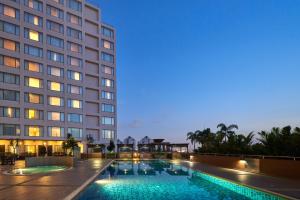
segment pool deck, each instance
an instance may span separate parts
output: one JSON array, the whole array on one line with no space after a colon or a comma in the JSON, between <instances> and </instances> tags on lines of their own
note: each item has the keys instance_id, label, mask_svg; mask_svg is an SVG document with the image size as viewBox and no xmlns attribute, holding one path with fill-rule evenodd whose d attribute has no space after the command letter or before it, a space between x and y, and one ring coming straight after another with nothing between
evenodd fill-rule
<instances>
[{"instance_id":1,"label":"pool deck","mask_svg":"<svg viewBox=\"0 0 300 200\"><path fill-rule=\"evenodd\" d=\"M21 176L4 175L3 171L7 170L8 166L0 166L0 200L16 200L20 199L25 200L56 200L63 199L69 195L85 183L89 179L99 173L111 160L89 159L90 160L78 161L75 167L62 172L56 172L52 173L35 175Z\"/></svg>"},{"instance_id":2,"label":"pool deck","mask_svg":"<svg viewBox=\"0 0 300 200\"><path fill-rule=\"evenodd\" d=\"M258 188L276 193L297 199L300 199L300 180L294 180L274 177L248 172L217 167L212 166L201 163L185 161L179 162L184 166L189 168L220 177L226 179L242 184Z\"/></svg>"}]
</instances>

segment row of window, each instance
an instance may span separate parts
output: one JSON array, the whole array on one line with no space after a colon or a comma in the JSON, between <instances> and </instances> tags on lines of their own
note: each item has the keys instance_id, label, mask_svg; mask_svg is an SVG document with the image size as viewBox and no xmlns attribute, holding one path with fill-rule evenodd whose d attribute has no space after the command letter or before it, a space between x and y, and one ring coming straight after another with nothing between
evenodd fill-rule
<instances>
[{"instance_id":1,"label":"row of window","mask_svg":"<svg viewBox=\"0 0 300 200\"><path fill-rule=\"evenodd\" d=\"M20 125L10 124L0 124L0 136L17 136L21 135ZM44 135L44 128L43 126L29 125L25 125L24 131L24 135L26 136L33 137L43 137ZM64 127L52 126L48 126L47 128L48 136L50 137L54 137L65 138ZM67 134L69 134L78 139L82 138L83 132L84 131L80 128L76 128L71 127L67 128ZM102 131L102 138L105 139L113 139L115 138L115 134L114 130L104 129Z\"/></svg>"},{"instance_id":2,"label":"row of window","mask_svg":"<svg viewBox=\"0 0 300 200\"><path fill-rule=\"evenodd\" d=\"M12 101L16 101L19 102L20 100L20 92L18 91L12 90L0 89L0 100ZM44 96L41 94L31 93L25 92L24 95L24 101L28 103L40 104L44 104ZM48 104L50 105L63 106L63 98L59 97L53 97L49 96L48 99ZM114 93L105 91L102 91L101 96L102 99L113 100L114 98ZM74 105L72 104L78 105L79 109L82 103L78 102L74 103L75 100L67 104L70 105ZM76 89L75 87L73 92L76 91ZM107 108L104 109L107 110Z\"/></svg>"}]
</instances>

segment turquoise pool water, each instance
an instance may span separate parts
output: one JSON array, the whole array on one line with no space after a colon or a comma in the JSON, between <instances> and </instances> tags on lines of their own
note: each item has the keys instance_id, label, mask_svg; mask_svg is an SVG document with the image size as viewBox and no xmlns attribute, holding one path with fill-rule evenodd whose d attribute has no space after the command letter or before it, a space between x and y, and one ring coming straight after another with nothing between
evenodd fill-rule
<instances>
[{"instance_id":1,"label":"turquoise pool water","mask_svg":"<svg viewBox=\"0 0 300 200\"><path fill-rule=\"evenodd\" d=\"M157 200L193 200L200 199L223 200L244 200L248 199L263 200L278 200L283 198L277 196L243 186L212 176L196 171L187 168L177 164L161 160L156 160L152 161L116 161L104 170L100 176L78 196L78 200Z\"/></svg>"},{"instance_id":2,"label":"turquoise pool water","mask_svg":"<svg viewBox=\"0 0 300 200\"><path fill-rule=\"evenodd\" d=\"M63 166L36 166L38 167L33 167L18 169L13 170L10 172L9 172L10 174L19 175L28 175L42 173L58 172L67 169L67 167Z\"/></svg>"}]
</instances>

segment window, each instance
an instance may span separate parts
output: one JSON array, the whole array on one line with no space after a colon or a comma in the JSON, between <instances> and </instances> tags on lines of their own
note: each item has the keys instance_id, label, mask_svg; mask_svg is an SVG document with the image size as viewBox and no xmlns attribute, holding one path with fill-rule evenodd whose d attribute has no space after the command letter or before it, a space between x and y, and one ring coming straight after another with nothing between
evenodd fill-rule
<instances>
[{"instance_id":1,"label":"window","mask_svg":"<svg viewBox=\"0 0 300 200\"><path fill-rule=\"evenodd\" d=\"M82 80L82 74L79 72L69 70L67 71L68 79L75 80Z\"/></svg>"},{"instance_id":2,"label":"window","mask_svg":"<svg viewBox=\"0 0 300 200\"><path fill-rule=\"evenodd\" d=\"M64 0L53 0L54 2L64 5Z\"/></svg>"},{"instance_id":3,"label":"window","mask_svg":"<svg viewBox=\"0 0 300 200\"><path fill-rule=\"evenodd\" d=\"M2 38L0 38L0 48L6 49L7 50L19 52L20 50L20 43L15 41Z\"/></svg>"},{"instance_id":4,"label":"window","mask_svg":"<svg viewBox=\"0 0 300 200\"><path fill-rule=\"evenodd\" d=\"M26 28L24 28L24 38L26 38L34 41L41 42L43 41L43 34L39 32Z\"/></svg>"},{"instance_id":5,"label":"window","mask_svg":"<svg viewBox=\"0 0 300 200\"><path fill-rule=\"evenodd\" d=\"M48 60L50 60L61 63L64 63L64 55L56 52L50 51L48 49L47 54Z\"/></svg>"},{"instance_id":6,"label":"window","mask_svg":"<svg viewBox=\"0 0 300 200\"><path fill-rule=\"evenodd\" d=\"M82 87L78 86L76 86L68 84L67 88L67 92L71 94L76 94L81 95L82 93Z\"/></svg>"},{"instance_id":7,"label":"window","mask_svg":"<svg viewBox=\"0 0 300 200\"><path fill-rule=\"evenodd\" d=\"M60 97L49 96L48 99L48 104L52 106L64 106L64 99Z\"/></svg>"},{"instance_id":8,"label":"window","mask_svg":"<svg viewBox=\"0 0 300 200\"><path fill-rule=\"evenodd\" d=\"M102 104L102 112L109 112L113 113L114 111L114 105L108 104Z\"/></svg>"},{"instance_id":9,"label":"window","mask_svg":"<svg viewBox=\"0 0 300 200\"><path fill-rule=\"evenodd\" d=\"M112 117L102 117L102 124L105 125L114 125L114 118Z\"/></svg>"},{"instance_id":10,"label":"window","mask_svg":"<svg viewBox=\"0 0 300 200\"><path fill-rule=\"evenodd\" d=\"M37 78L29 77L25 77L25 86L29 87L38 88L43 88L43 80Z\"/></svg>"},{"instance_id":11,"label":"window","mask_svg":"<svg viewBox=\"0 0 300 200\"><path fill-rule=\"evenodd\" d=\"M81 12L82 10L82 5L80 1L76 0L68 0L68 7L73 10Z\"/></svg>"},{"instance_id":12,"label":"window","mask_svg":"<svg viewBox=\"0 0 300 200\"><path fill-rule=\"evenodd\" d=\"M5 107L1 106L0 109L0 117L16 118L20 118L20 110L19 108L11 107Z\"/></svg>"},{"instance_id":13,"label":"window","mask_svg":"<svg viewBox=\"0 0 300 200\"><path fill-rule=\"evenodd\" d=\"M63 50L64 46L64 40L53 36L47 35L47 44L60 48L62 48Z\"/></svg>"},{"instance_id":14,"label":"window","mask_svg":"<svg viewBox=\"0 0 300 200\"><path fill-rule=\"evenodd\" d=\"M9 67L15 68L19 68L20 66L20 62L18 58L11 57L2 55L0 55L0 65L3 65Z\"/></svg>"},{"instance_id":15,"label":"window","mask_svg":"<svg viewBox=\"0 0 300 200\"><path fill-rule=\"evenodd\" d=\"M102 91L101 93L101 97L102 99L113 100L114 98L114 93L105 91Z\"/></svg>"},{"instance_id":16,"label":"window","mask_svg":"<svg viewBox=\"0 0 300 200\"><path fill-rule=\"evenodd\" d=\"M113 89L114 85L114 81L110 79L104 79L106 78L102 79L102 86L108 87L112 87Z\"/></svg>"},{"instance_id":17,"label":"window","mask_svg":"<svg viewBox=\"0 0 300 200\"><path fill-rule=\"evenodd\" d=\"M62 83L52 81L48 81L48 90L56 91L59 92L63 92L64 90L64 84Z\"/></svg>"},{"instance_id":18,"label":"window","mask_svg":"<svg viewBox=\"0 0 300 200\"><path fill-rule=\"evenodd\" d=\"M24 95L24 101L28 103L41 104L45 103L44 102L44 99L42 94L29 93L25 92Z\"/></svg>"},{"instance_id":19,"label":"window","mask_svg":"<svg viewBox=\"0 0 300 200\"><path fill-rule=\"evenodd\" d=\"M64 113L62 112L48 112L48 120L57 121L64 121Z\"/></svg>"},{"instance_id":20,"label":"window","mask_svg":"<svg viewBox=\"0 0 300 200\"><path fill-rule=\"evenodd\" d=\"M19 101L20 93L19 91L10 90L0 89L0 100L15 101Z\"/></svg>"},{"instance_id":21,"label":"window","mask_svg":"<svg viewBox=\"0 0 300 200\"><path fill-rule=\"evenodd\" d=\"M82 32L78 30L68 27L67 28L67 34L69 37L73 37L73 38L81 40L82 38Z\"/></svg>"},{"instance_id":22,"label":"window","mask_svg":"<svg viewBox=\"0 0 300 200\"><path fill-rule=\"evenodd\" d=\"M21 131L20 133L20 126L15 124L0 124L0 136L16 136L20 135Z\"/></svg>"},{"instance_id":23,"label":"window","mask_svg":"<svg viewBox=\"0 0 300 200\"><path fill-rule=\"evenodd\" d=\"M20 17L20 15L19 10L9 6L2 4L0 4L0 14L6 16L13 18L19 19Z\"/></svg>"},{"instance_id":24,"label":"window","mask_svg":"<svg viewBox=\"0 0 300 200\"><path fill-rule=\"evenodd\" d=\"M114 63L114 56L110 54L104 53L106 52L101 52L101 56L103 61L111 63Z\"/></svg>"},{"instance_id":25,"label":"window","mask_svg":"<svg viewBox=\"0 0 300 200\"><path fill-rule=\"evenodd\" d=\"M19 36L20 32L20 29L18 25L16 25L0 20L0 31L7 32L5 33L13 34Z\"/></svg>"},{"instance_id":26,"label":"window","mask_svg":"<svg viewBox=\"0 0 300 200\"><path fill-rule=\"evenodd\" d=\"M114 139L115 135L114 137L115 133L114 135L114 130L109 130L105 129L103 130L102 131L102 138L105 139Z\"/></svg>"},{"instance_id":27,"label":"window","mask_svg":"<svg viewBox=\"0 0 300 200\"><path fill-rule=\"evenodd\" d=\"M30 8L34 9L38 11L41 11L42 13L43 9L43 3L37 0L24 0L24 5Z\"/></svg>"},{"instance_id":28,"label":"window","mask_svg":"<svg viewBox=\"0 0 300 200\"><path fill-rule=\"evenodd\" d=\"M82 53L82 46L78 44L72 42L68 42L67 44L68 48L68 50L74 52L78 53Z\"/></svg>"},{"instance_id":29,"label":"window","mask_svg":"<svg viewBox=\"0 0 300 200\"><path fill-rule=\"evenodd\" d=\"M82 60L81 59L70 56L68 56L68 64L72 66L78 67L82 67Z\"/></svg>"},{"instance_id":30,"label":"window","mask_svg":"<svg viewBox=\"0 0 300 200\"><path fill-rule=\"evenodd\" d=\"M102 40L102 47L106 49L113 50L114 48L114 44L111 42L106 40Z\"/></svg>"},{"instance_id":31,"label":"window","mask_svg":"<svg viewBox=\"0 0 300 200\"><path fill-rule=\"evenodd\" d=\"M82 138L82 129L78 128L69 128L68 127L67 134L73 136L75 138Z\"/></svg>"},{"instance_id":32,"label":"window","mask_svg":"<svg viewBox=\"0 0 300 200\"><path fill-rule=\"evenodd\" d=\"M78 123L82 123L82 115L80 114L73 113L69 113L68 116L68 122Z\"/></svg>"},{"instance_id":33,"label":"window","mask_svg":"<svg viewBox=\"0 0 300 200\"><path fill-rule=\"evenodd\" d=\"M0 82L4 83L13 84L19 85L20 83L20 76L18 75L12 74L10 73L0 72Z\"/></svg>"},{"instance_id":34,"label":"window","mask_svg":"<svg viewBox=\"0 0 300 200\"><path fill-rule=\"evenodd\" d=\"M75 24L81 26L82 25L82 21L81 17L74 15L70 13L67 13L67 21L70 23Z\"/></svg>"},{"instance_id":35,"label":"window","mask_svg":"<svg viewBox=\"0 0 300 200\"><path fill-rule=\"evenodd\" d=\"M24 62L24 69L28 71L37 72L38 72L42 73L43 71L43 64L39 63L26 60Z\"/></svg>"},{"instance_id":36,"label":"window","mask_svg":"<svg viewBox=\"0 0 300 200\"><path fill-rule=\"evenodd\" d=\"M42 110L32 109L25 109L24 112L25 110L24 117L25 115L25 119L38 120L43 120L44 118L44 112Z\"/></svg>"},{"instance_id":37,"label":"window","mask_svg":"<svg viewBox=\"0 0 300 200\"><path fill-rule=\"evenodd\" d=\"M35 57L39 57L42 58L43 56L43 49L41 48L36 47L29 45L25 44L24 47L24 53Z\"/></svg>"},{"instance_id":38,"label":"window","mask_svg":"<svg viewBox=\"0 0 300 200\"><path fill-rule=\"evenodd\" d=\"M25 136L36 137L42 137L43 135L43 127L39 126L35 126L33 125L31 126L25 126Z\"/></svg>"},{"instance_id":39,"label":"window","mask_svg":"<svg viewBox=\"0 0 300 200\"><path fill-rule=\"evenodd\" d=\"M47 70L48 68L48 75L56 76L59 77L63 77L64 75L64 69L52 66L48 66Z\"/></svg>"},{"instance_id":40,"label":"window","mask_svg":"<svg viewBox=\"0 0 300 200\"><path fill-rule=\"evenodd\" d=\"M113 75L114 75L114 68L108 66L102 65L102 72L106 74Z\"/></svg>"},{"instance_id":41,"label":"window","mask_svg":"<svg viewBox=\"0 0 300 200\"><path fill-rule=\"evenodd\" d=\"M101 28L102 30L102 35L103 35L110 38L114 38L114 31L113 30L102 26Z\"/></svg>"},{"instance_id":42,"label":"window","mask_svg":"<svg viewBox=\"0 0 300 200\"><path fill-rule=\"evenodd\" d=\"M42 27L43 25L43 18L35 15L30 14L26 12L24 14L24 21L31 24Z\"/></svg>"},{"instance_id":43,"label":"window","mask_svg":"<svg viewBox=\"0 0 300 200\"><path fill-rule=\"evenodd\" d=\"M48 127L48 133L49 137L64 137L64 128L62 127L56 127L50 126L52 127Z\"/></svg>"},{"instance_id":44,"label":"window","mask_svg":"<svg viewBox=\"0 0 300 200\"><path fill-rule=\"evenodd\" d=\"M81 109L82 107L82 101L80 100L68 99L68 107L71 108Z\"/></svg>"},{"instance_id":45,"label":"window","mask_svg":"<svg viewBox=\"0 0 300 200\"><path fill-rule=\"evenodd\" d=\"M55 17L62 19L64 19L64 14L63 10L60 9L49 5L48 4L46 9L47 11L47 15Z\"/></svg>"},{"instance_id":46,"label":"window","mask_svg":"<svg viewBox=\"0 0 300 200\"><path fill-rule=\"evenodd\" d=\"M46 23L47 25L47 29L55 32L62 33L62 34L64 33L64 29L63 25L49 20L48 19Z\"/></svg>"}]
</instances>

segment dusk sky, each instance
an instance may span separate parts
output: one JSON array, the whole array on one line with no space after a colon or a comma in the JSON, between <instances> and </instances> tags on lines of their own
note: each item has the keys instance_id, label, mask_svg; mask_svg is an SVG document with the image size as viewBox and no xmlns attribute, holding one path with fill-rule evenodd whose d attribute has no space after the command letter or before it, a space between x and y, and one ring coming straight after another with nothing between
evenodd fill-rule
<instances>
[{"instance_id":1,"label":"dusk sky","mask_svg":"<svg viewBox=\"0 0 300 200\"><path fill-rule=\"evenodd\" d=\"M223 122L227 124L234 123L239 125L241 133L247 133L251 131L268 130L273 126L300 125L300 1L281 0L276 1L266 0L162 0L92 0L103 9L102 17L104 21L114 26L117 31L117 74L118 96L118 137L122 139L130 135L138 140L146 135L152 138L165 138L172 142L186 142L186 132L209 127L215 130L218 123Z\"/></svg>"}]
</instances>

